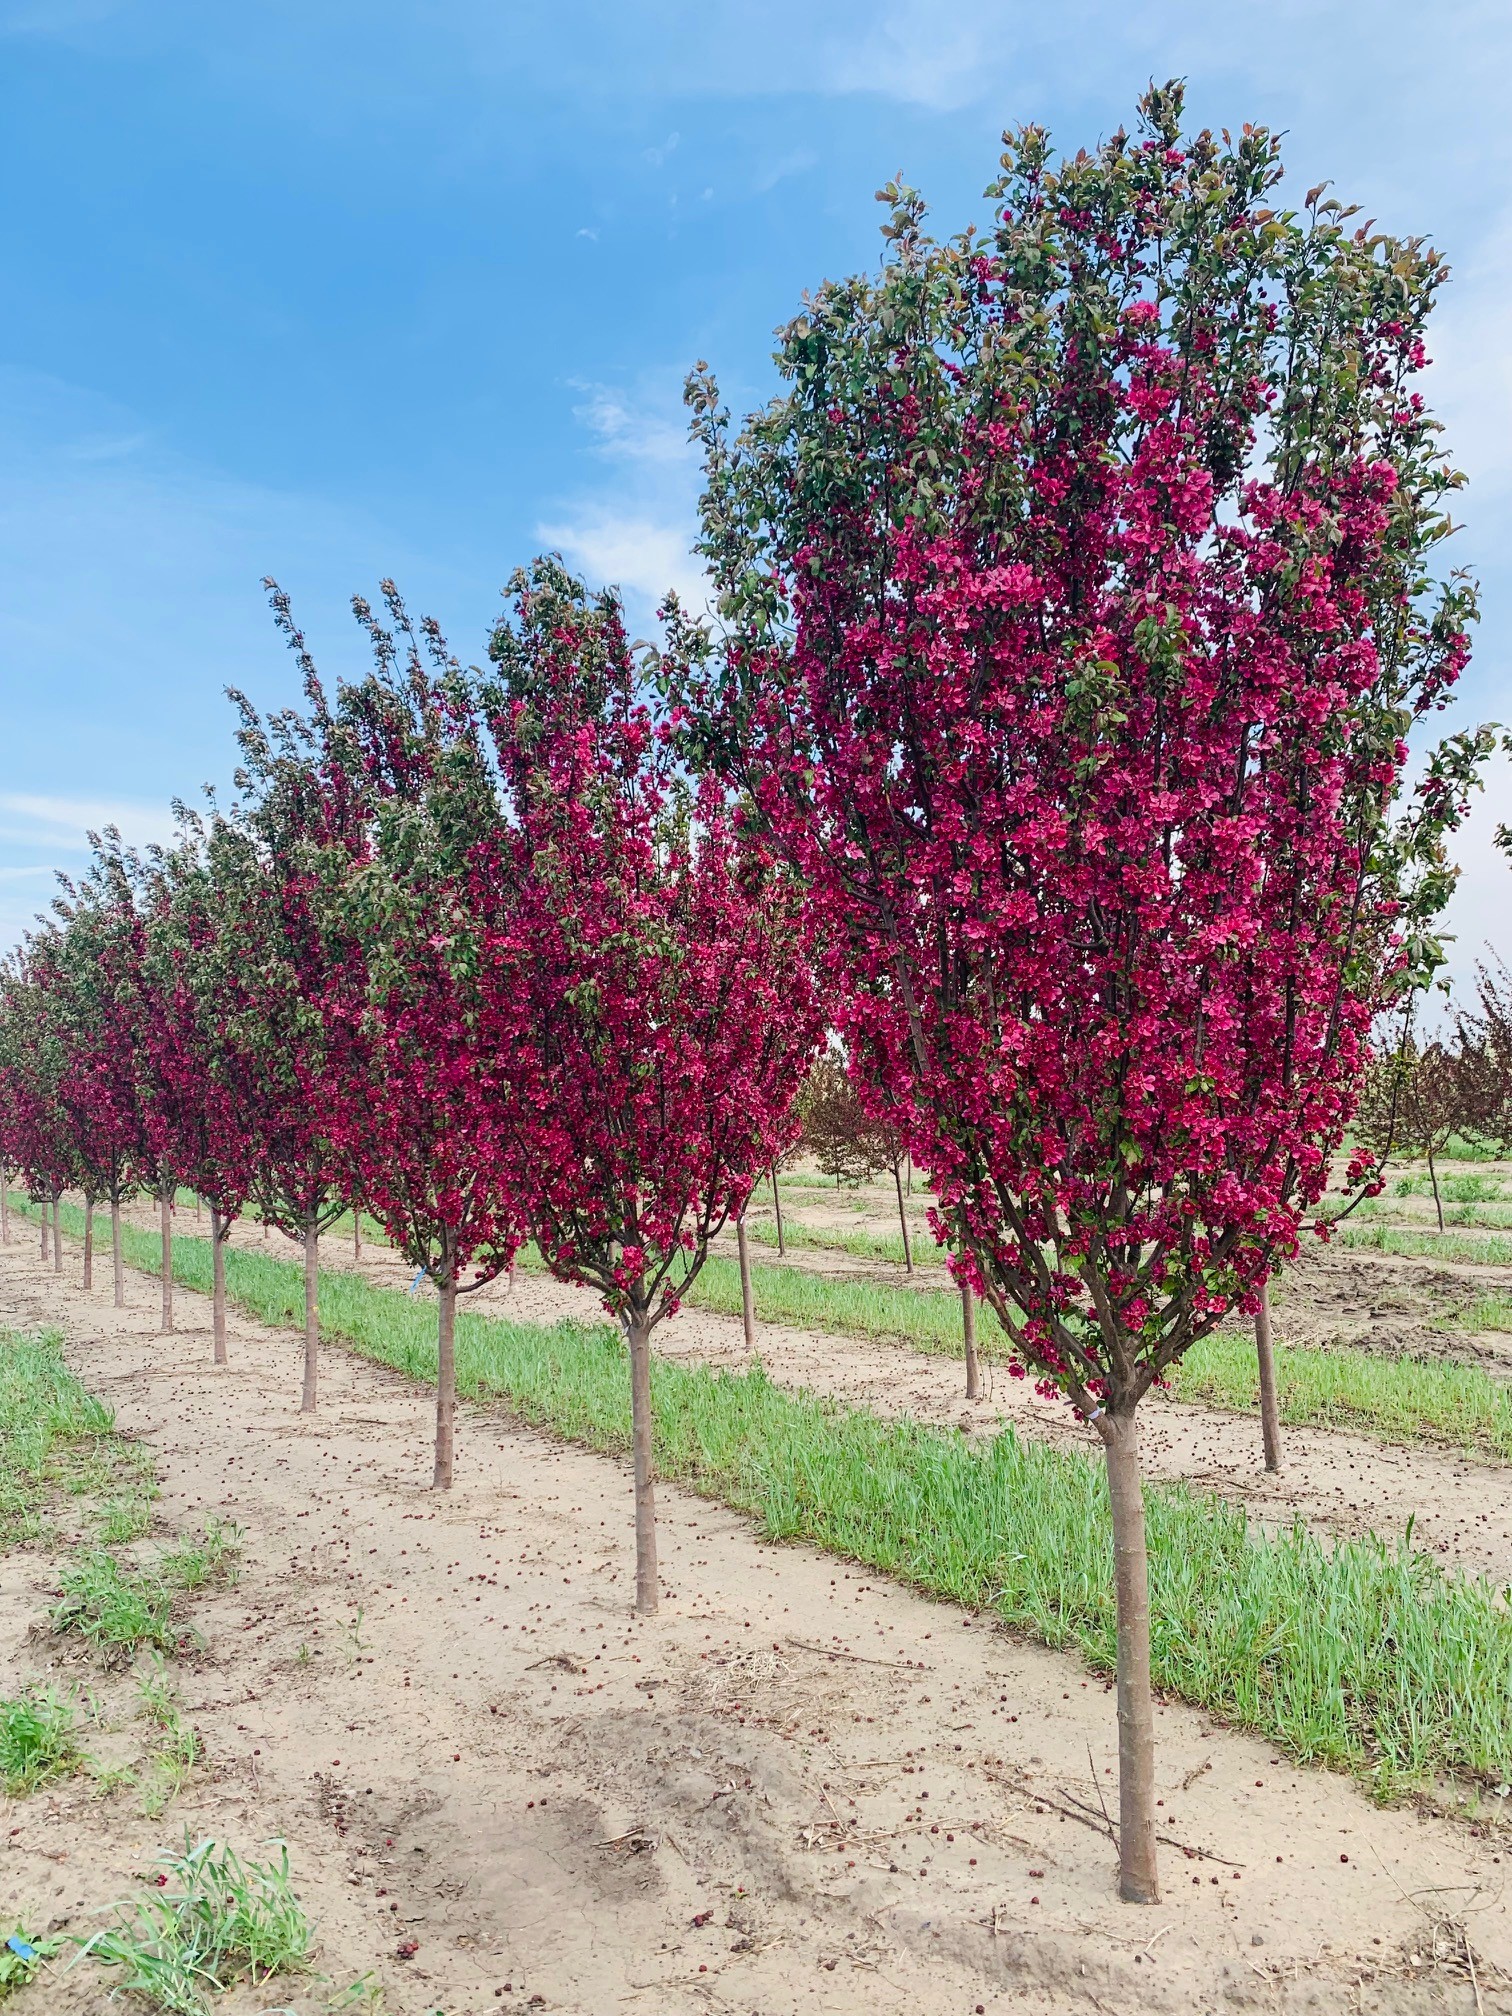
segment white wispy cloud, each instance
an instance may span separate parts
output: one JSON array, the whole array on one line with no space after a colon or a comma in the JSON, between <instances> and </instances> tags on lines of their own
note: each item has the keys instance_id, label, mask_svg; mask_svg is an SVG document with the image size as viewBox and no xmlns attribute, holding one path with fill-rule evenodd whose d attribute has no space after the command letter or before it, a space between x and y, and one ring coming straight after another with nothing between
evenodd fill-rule
<instances>
[{"instance_id":1,"label":"white wispy cloud","mask_svg":"<svg viewBox=\"0 0 1512 2016\"><path fill-rule=\"evenodd\" d=\"M537 536L548 546L557 549L593 583L619 587L643 617L655 609L669 589L676 591L685 608L701 612L708 598L708 580L689 551L692 524L616 511L610 503L590 504L574 517L540 523Z\"/></svg>"},{"instance_id":2,"label":"white wispy cloud","mask_svg":"<svg viewBox=\"0 0 1512 2016\"><path fill-rule=\"evenodd\" d=\"M127 844L140 847L168 842L175 831L171 812L165 806L102 798L74 798L0 791L0 815L9 815L2 830L5 838L22 844L81 853L88 847L87 835L111 825L120 831Z\"/></svg>"},{"instance_id":3,"label":"white wispy cloud","mask_svg":"<svg viewBox=\"0 0 1512 2016\"><path fill-rule=\"evenodd\" d=\"M592 454L607 467L605 480L560 503L536 523L537 538L556 549L594 585L614 585L623 591L633 620L648 625L669 589L675 591L687 610L702 612L708 601L709 581L690 548L696 532L697 454L688 438L679 382L667 374L648 376L630 388L573 380L573 417L587 433Z\"/></svg>"},{"instance_id":4,"label":"white wispy cloud","mask_svg":"<svg viewBox=\"0 0 1512 2016\"><path fill-rule=\"evenodd\" d=\"M674 405L671 395L638 397L620 388L588 381L571 381L583 397L573 408L573 417L590 430L600 451L613 458L668 467L691 468L697 458L689 438L686 417L679 398Z\"/></svg>"}]
</instances>

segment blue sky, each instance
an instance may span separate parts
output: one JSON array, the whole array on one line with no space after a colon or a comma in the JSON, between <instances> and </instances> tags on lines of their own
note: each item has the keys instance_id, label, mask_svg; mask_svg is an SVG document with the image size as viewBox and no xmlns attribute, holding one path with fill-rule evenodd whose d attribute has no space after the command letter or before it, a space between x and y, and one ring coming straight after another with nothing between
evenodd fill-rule
<instances>
[{"instance_id":1,"label":"blue sky","mask_svg":"<svg viewBox=\"0 0 1512 2016\"><path fill-rule=\"evenodd\" d=\"M269 706L297 697L258 583L278 576L329 673L359 663L346 597L388 573L474 657L511 568L551 544L592 577L620 582L639 622L666 585L687 585L696 471L685 445L679 386L690 363L707 356L740 410L770 390L770 333L809 285L876 260L876 186L898 170L928 194L942 230L976 216L1003 125L1035 118L1073 149L1125 122L1146 79L1184 74L1198 123L1283 127L1293 192L1326 178L1389 228L1431 234L1457 273L1436 336L1432 393L1470 477L1459 558L1482 574L1487 612L1461 718L1512 715L1512 11L1503 0L1184 4L760 0L760 4L482 0L0 0L1 172L11 195L0 224L7 311L0 329L0 946L49 899L52 871L81 865L84 828L112 816L138 841L167 830L166 802L230 771L229 682ZM1512 774L1503 763L1464 843L1460 967L1488 934L1512 955L1512 877L1488 843L1496 818L1512 819Z\"/></svg>"}]
</instances>

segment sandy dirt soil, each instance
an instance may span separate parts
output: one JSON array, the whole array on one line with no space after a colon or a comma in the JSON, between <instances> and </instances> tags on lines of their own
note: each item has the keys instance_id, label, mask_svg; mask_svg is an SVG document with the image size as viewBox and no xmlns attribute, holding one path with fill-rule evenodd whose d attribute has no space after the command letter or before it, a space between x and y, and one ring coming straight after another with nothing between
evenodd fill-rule
<instances>
[{"instance_id":1,"label":"sandy dirt soil","mask_svg":"<svg viewBox=\"0 0 1512 2016\"><path fill-rule=\"evenodd\" d=\"M62 1328L71 1364L158 1456L167 1530L216 1514L245 1527L243 1578L199 1613L209 1650L182 1683L208 1761L167 1817L146 1823L126 1797L102 1803L81 1780L14 1806L0 1876L0 1909L82 1930L182 1828L220 1833L246 1853L274 1835L290 1841L298 1890L319 1921L322 1984L283 1983L230 2006L322 2010L332 1990L371 1970L397 2016L480 2016L483 2010L833 2012L1356 2010L1511 2010L1512 1918L1503 1890L1512 1832L1372 1805L1347 1779L1301 1770L1178 1705L1159 1712L1165 1903L1140 1912L1114 1901L1111 1847L1086 1817L1112 1789L1112 1700L1072 1662L805 1549L764 1545L736 1517L668 1487L659 1497L666 1596L657 1620L633 1620L629 1476L614 1461L557 1445L495 1412L464 1419L456 1491L429 1491L429 1395L334 1348L323 1352L321 1416L298 1416L298 1339L232 1317L230 1368L212 1368L205 1303L183 1293L177 1335L154 1336L157 1282L130 1275L126 1310L43 1271L28 1241L3 1252L0 1322ZM31 1627L46 1609L50 1564L23 1552L8 1559L0 1633L8 1685L43 1677L110 1688ZM80 2016L106 2010L101 1982L83 1969L28 1992L30 2006ZM1445 1912L1464 1914L1478 1959L1472 1984L1457 1936L1433 1928Z\"/></svg>"}]
</instances>

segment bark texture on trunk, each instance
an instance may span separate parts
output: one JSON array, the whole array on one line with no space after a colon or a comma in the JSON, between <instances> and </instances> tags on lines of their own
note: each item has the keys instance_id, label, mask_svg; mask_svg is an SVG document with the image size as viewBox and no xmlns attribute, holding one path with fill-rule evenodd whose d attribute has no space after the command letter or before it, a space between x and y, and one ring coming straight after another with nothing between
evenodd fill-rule
<instances>
[{"instance_id":1,"label":"bark texture on trunk","mask_svg":"<svg viewBox=\"0 0 1512 2016\"><path fill-rule=\"evenodd\" d=\"M63 1271L61 1236L61 1193L53 1198L52 1213L52 1239L54 1272L60 1275Z\"/></svg>"},{"instance_id":2,"label":"bark texture on trunk","mask_svg":"<svg viewBox=\"0 0 1512 2016\"><path fill-rule=\"evenodd\" d=\"M40 1257L44 1267L49 1257L50 1235L50 1217L48 1202L44 1197L41 1204L40 1219Z\"/></svg>"},{"instance_id":3,"label":"bark texture on trunk","mask_svg":"<svg viewBox=\"0 0 1512 2016\"><path fill-rule=\"evenodd\" d=\"M453 1483L456 1397L455 1374L455 1343L456 1289L455 1266L451 1253L444 1250L442 1275L439 1285L437 1398L433 1484L436 1489L450 1489Z\"/></svg>"},{"instance_id":4,"label":"bark texture on trunk","mask_svg":"<svg viewBox=\"0 0 1512 2016\"><path fill-rule=\"evenodd\" d=\"M911 1275L913 1271L913 1262L900 1168L895 1164L893 1169L905 1260L905 1269L907 1274Z\"/></svg>"},{"instance_id":5,"label":"bark texture on trunk","mask_svg":"<svg viewBox=\"0 0 1512 2016\"><path fill-rule=\"evenodd\" d=\"M636 1611L643 1616L656 1613L659 1601L654 1489L651 1384L651 1331L645 1312L638 1312L627 1319L626 1330L630 1357L636 1553Z\"/></svg>"},{"instance_id":6,"label":"bark texture on trunk","mask_svg":"<svg viewBox=\"0 0 1512 2016\"><path fill-rule=\"evenodd\" d=\"M354 1254L354 1259L361 1260L361 1235L360 1212L354 1209L354 1238L353 1242Z\"/></svg>"},{"instance_id":7,"label":"bark texture on trunk","mask_svg":"<svg viewBox=\"0 0 1512 2016\"><path fill-rule=\"evenodd\" d=\"M213 1362L218 1365L227 1364L225 1244L230 1228L229 1223L223 1222L217 1209L212 1205L210 1216L212 1243L212 1296Z\"/></svg>"},{"instance_id":8,"label":"bark texture on trunk","mask_svg":"<svg viewBox=\"0 0 1512 2016\"><path fill-rule=\"evenodd\" d=\"M1255 1326L1264 1463L1267 1472L1279 1473L1282 1467L1282 1447L1269 1296L1269 1282L1262 1285Z\"/></svg>"},{"instance_id":9,"label":"bark texture on trunk","mask_svg":"<svg viewBox=\"0 0 1512 2016\"><path fill-rule=\"evenodd\" d=\"M317 1399L318 1325L318 1223L312 1213L305 1221L304 1237L305 1341L301 1413L315 1413Z\"/></svg>"},{"instance_id":10,"label":"bark texture on trunk","mask_svg":"<svg viewBox=\"0 0 1512 2016\"><path fill-rule=\"evenodd\" d=\"M1150 1625L1146 1528L1135 1415L1132 1411L1106 1416L1102 1422L1110 1499L1117 1613L1117 1715L1119 1746L1119 1891L1123 1901L1150 1904L1159 1902L1155 1826L1153 1707L1150 1674Z\"/></svg>"},{"instance_id":11,"label":"bark texture on trunk","mask_svg":"<svg viewBox=\"0 0 1512 2016\"><path fill-rule=\"evenodd\" d=\"M975 1298L969 1284L963 1280L959 1285L962 1302L966 1376L966 1397L971 1400L978 1399L980 1392L980 1374L976 1340Z\"/></svg>"},{"instance_id":12,"label":"bark texture on trunk","mask_svg":"<svg viewBox=\"0 0 1512 2016\"><path fill-rule=\"evenodd\" d=\"M82 1273L82 1285L85 1290L92 1290L93 1254L93 1225L94 1207L92 1198L86 1197L85 1202Z\"/></svg>"},{"instance_id":13,"label":"bark texture on trunk","mask_svg":"<svg viewBox=\"0 0 1512 2016\"><path fill-rule=\"evenodd\" d=\"M122 1245L120 1199L114 1196L111 1201L111 1222L113 1287L114 1307L124 1307L124 1265Z\"/></svg>"},{"instance_id":14,"label":"bark texture on trunk","mask_svg":"<svg viewBox=\"0 0 1512 2016\"><path fill-rule=\"evenodd\" d=\"M1427 1149L1427 1161L1436 1212L1438 1230L1443 1233L1446 1228L1433 1151L1430 1143Z\"/></svg>"},{"instance_id":15,"label":"bark texture on trunk","mask_svg":"<svg viewBox=\"0 0 1512 2016\"><path fill-rule=\"evenodd\" d=\"M736 1221L739 1273L742 1301L742 1315L745 1348L748 1354L755 1352L757 1338L753 1291L746 1229L743 1213Z\"/></svg>"},{"instance_id":16,"label":"bark texture on trunk","mask_svg":"<svg viewBox=\"0 0 1512 2016\"><path fill-rule=\"evenodd\" d=\"M779 1257L785 1256L785 1237L777 1169L774 1162L770 1168L777 1236L777 1244Z\"/></svg>"},{"instance_id":17,"label":"bark texture on trunk","mask_svg":"<svg viewBox=\"0 0 1512 2016\"><path fill-rule=\"evenodd\" d=\"M172 1263L172 1227L171 1223L172 1203L170 1191L165 1190L160 1193L161 1296L161 1328L164 1333L171 1333L174 1328L174 1309Z\"/></svg>"}]
</instances>

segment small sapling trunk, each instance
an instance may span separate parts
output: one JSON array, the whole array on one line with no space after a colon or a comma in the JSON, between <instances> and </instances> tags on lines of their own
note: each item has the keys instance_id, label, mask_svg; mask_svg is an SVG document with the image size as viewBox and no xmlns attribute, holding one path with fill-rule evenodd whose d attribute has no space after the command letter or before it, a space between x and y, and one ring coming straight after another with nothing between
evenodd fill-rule
<instances>
[{"instance_id":1,"label":"small sapling trunk","mask_svg":"<svg viewBox=\"0 0 1512 2016\"><path fill-rule=\"evenodd\" d=\"M1097 1424L1104 1442L1112 1522L1117 1620L1117 1719L1119 1746L1119 1890L1123 1901L1148 1904L1159 1902L1155 1831L1153 1710L1150 1664L1150 1625L1147 1540L1134 1406L1099 1417Z\"/></svg>"},{"instance_id":2,"label":"small sapling trunk","mask_svg":"<svg viewBox=\"0 0 1512 2016\"><path fill-rule=\"evenodd\" d=\"M976 1337L975 1299L968 1283L964 1279L959 1283L962 1303L966 1380L966 1398L973 1401L979 1397L980 1379Z\"/></svg>"},{"instance_id":3,"label":"small sapling trunk","mask_svg":"<svg viewBox=\"0 0 1512 2016\"><path fill-rule=\"evenodd\" d=\"M82 1268L82 1286L87 1291L92 1289L93 1247L93 1223L94 1205L92 1197L86 1195L84 1210L85 1214Z\"/></svg>"},{"instance_id":4,"label":"small sapling trunk","mask_svg":"<svg viewBox=\"0 0 1512 2016\"><path fill-rule=\"evenodd\" d=\"M120 1201L118 1196L111 1196L111 1223L113 1290L114 1307L119 1308L124 1307L124 1261L123 1256Z\"/></svg>"},{"instance_id":5,"label":"small sapling trunk","mask_svg":"<svg viewBox=\"0 0 1512 2016\"><path fill-rule=\"evenodd\" d=\"M457 1287L454 1241L445 1239L437 1279L439 1297L437 1395L433 1487L439 1489L450 1489L453 1484L456 1404L455 1337Z\"/></svg>"},{"instance_id":6,"label":"small sapling trunk","mask_svg":"<svg viewBox=\"0 0 1512 2016\"><path fill-rule=\"evenodd\" d=\"M318 1335L318 1251L319 1231L317 1215L312 1211L306 1216L303 1231L304 1271L304 1362L301 1413L314 1414L317 1403Z\"/></svg>"},{"instance_id":7,"label":"small sapling trunk","mask_svg":"<svg viewBox=\"0 0 1512 2016\"><path fill-rule=\"evenodd\" d=\"M744 1345L748 1354L755 1353L757 1338L753 1288L747 1235L743 1211L736 1219L738 1261L741 1292Z\"/></svg>"},{"instance_id":8,"label":"small sapling trunk","mask_svg":"<svg viewBox=\"0 0 1512 2016\"><path fill-rule=\"evenodd\" d=\"M625 1325L630 1361L636 1557L636 1611L642 1615L656 1614L659 1602L653 1456L653 1427L651 1385L651 1327L648 1308L636 1303L626 1314Z\"/></svg>"},{"instance_id":9,"label":"small sapling trunk","mask_svg":"<svg viewBox=\"0 0 1512 2016\"><path fill-rule=\"evenodd\" d=\"M1268 1473L1279 1473L1282 1467L1282 1448L1268 1281L1262 1285L1255 1320L1255 1328L1264 1465Z\"/></svg>"},{"instance_id":10,"label":"small sapling trunk","mask_svg":"<svg viewBox=\"0 0 1512 2016\"><path fill-rule=\"evenodd\" d=\"M911 1276L913 1272L913 1262L910 1235L905 1205L900 1163L894 1162L893 1169L904 1255L906 1273Z\"/></svg>"},{"instance_id":11,"label":"small sapling trunk","mask_svg":"<svg viewBox=\"0 0 1512 2016\"><path fill-rule=\"evenodd\" d=\"M54 1194L52 1202L52 1236L54 1273L61 1274L63 1270L61 1235L61 1192Z\"/></svg>"},{"instance_id":12,"label":"small sapling trunk","mask_svg":"<svg viewBox=\"0 0 1512 2016\"><path fill-rule=\"evenodd\" d=\"M172 1261L172 1191L166 1187L159 1194L160 1216L161 1278L161 1331L171 1333L174 1329L174 1307Z\"/></svg>"},{"instance_id":13,"label":"small sapling trunk","mask_svg":"<svg viewBox=\"0 0 1512 2016\"><path fill-rule=\"evenodd\" d=\"M225 1244L229 1236L230 1222L222 1219L218 1209L212 1205L210 1214L212 1245L212 1299L213 1363L223 1366L227 1362Z\"/></svg>"}]
</instances>

